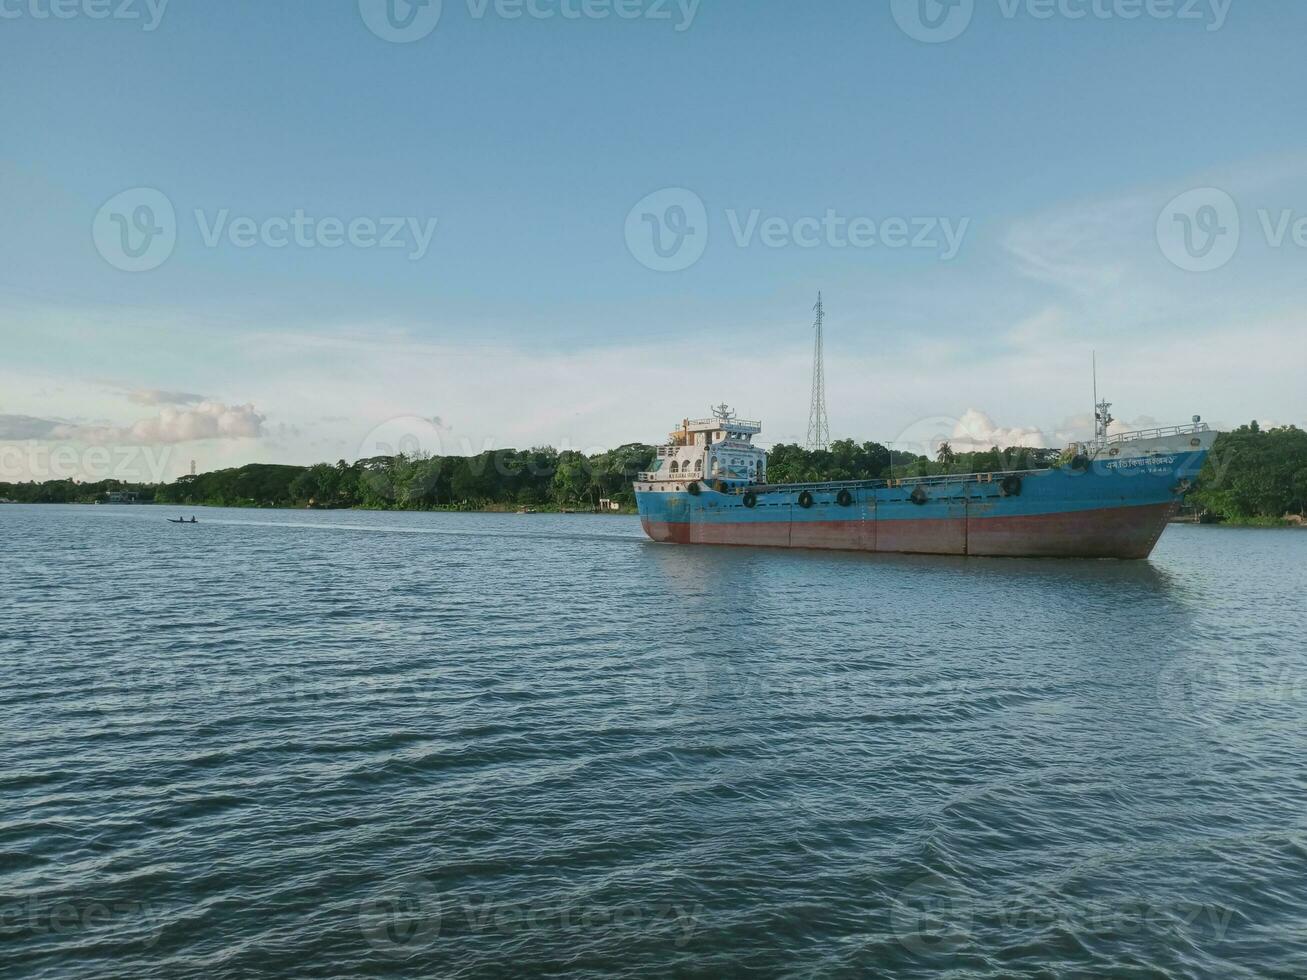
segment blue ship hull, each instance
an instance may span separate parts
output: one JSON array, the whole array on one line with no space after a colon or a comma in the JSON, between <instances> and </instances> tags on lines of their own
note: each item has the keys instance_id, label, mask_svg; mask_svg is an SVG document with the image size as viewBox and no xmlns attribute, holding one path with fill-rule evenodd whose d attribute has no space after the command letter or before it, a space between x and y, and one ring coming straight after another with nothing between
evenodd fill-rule
<instances>
[{"instance_id":1,"label":"blue ship hull","mask_svg":"<svg viewBox=\"0 0 1307 980\"><path fill-rule=\"evenodd\" d=\"M1005 556L1147 558L1206 458L1215 434L1205 431L1131 443L1127 456L1103 454L1072 467L1020 472L869 482L752 486L703 483L637 483L637 503L645 532L655 541L675 543L791 547L909 553Z\"/></svg>"}]
</instances>

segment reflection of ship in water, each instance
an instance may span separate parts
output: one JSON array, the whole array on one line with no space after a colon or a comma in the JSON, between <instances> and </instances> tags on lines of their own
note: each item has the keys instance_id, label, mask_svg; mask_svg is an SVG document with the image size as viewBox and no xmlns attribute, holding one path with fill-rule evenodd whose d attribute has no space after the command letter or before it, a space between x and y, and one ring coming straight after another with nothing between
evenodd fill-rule
<instances>
[{"instance_id":1,"label":"reflection of ship in water","mask_svg":"<svg viewBox=\"0 0 1307 980\"><path fill-rule=\"evenodd\" d=\"M766 482L766 453L754 443L762 424L739 418L724 405L716 407L710 419L684 420L657 454L652 471L639 474L634 489L644 530L652 539L662 542L982 556L1147 558L1204 462L1217 435L1196 417L1190 425L1108 435L1109 404L1099 403L1094 441L1071 446L1061 465L1044 469L897 479L770 485Z\"/></svg>"}]
</instances>

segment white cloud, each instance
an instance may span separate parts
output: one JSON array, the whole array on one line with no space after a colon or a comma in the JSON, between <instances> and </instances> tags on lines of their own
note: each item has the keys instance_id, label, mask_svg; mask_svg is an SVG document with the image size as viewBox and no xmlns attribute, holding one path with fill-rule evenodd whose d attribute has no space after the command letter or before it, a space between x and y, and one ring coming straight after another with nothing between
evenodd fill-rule
<instances>
[{"instance_id":1,"label":"white cloud","mask_svg":"<svg viewBox=\"0 0 1307 980\"><path fill-rule=\"evenodd\" d=\"M50 434L50 438L82 442L95 445L119 444L138 445L165 444L214 439L224 440L256 438L262 435L265 416L256 411L252 404L229 406L216 402L203 402L193 409L166 407L155 417L124 426L106 425L57 425Z\"/></svg>"},{"instance_id":2,"label":"white cloud","mask_svg":"<svg viewBox=\"0 0 1307 980\"><path fill-rule=\"evenodd\" d=\"M0 414L0 441L37 439L46 438L59 423L46 419L23 415Z\"/></svg>"},{"instance_id":3,"label":"white cloud","mask_svg":"<svg viewBox=\"0 0 1307 980\"><path fill-rule=\"evenodd\" d=\"M968 408L955 425L950 443L956 451L981 451L996 446L1003 448L1015 447L1050 448L1052 441L1039 428L1028 426L1004 427L997 424L986 412L973 408Z\"/></svg>"}]
</instances>

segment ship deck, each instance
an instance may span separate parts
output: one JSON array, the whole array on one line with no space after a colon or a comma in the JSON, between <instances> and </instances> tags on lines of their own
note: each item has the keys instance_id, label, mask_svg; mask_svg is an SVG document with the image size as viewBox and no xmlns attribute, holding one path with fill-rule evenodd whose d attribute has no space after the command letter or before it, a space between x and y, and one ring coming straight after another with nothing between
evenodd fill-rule
<instances>
[{"instance_id":1,"label":"ship deck","mask_svg":"<svg viewBox=\"0 0 1307 980\"><path fill-rule=\"evenodd\" d=\"M1053 468L1046 467L1035 469L1010 470L878 479L842 481L823 481L777 484L742 484L719 491L725 493L739 493L752 492L756 494L779 492L790 493L806 491L813 492L837 492L842 489L888 489L909 486L935 486L962 483L989 483L999 481L1009 476L1025 477L1052 472Z\"/></svg>"}]
</instances>

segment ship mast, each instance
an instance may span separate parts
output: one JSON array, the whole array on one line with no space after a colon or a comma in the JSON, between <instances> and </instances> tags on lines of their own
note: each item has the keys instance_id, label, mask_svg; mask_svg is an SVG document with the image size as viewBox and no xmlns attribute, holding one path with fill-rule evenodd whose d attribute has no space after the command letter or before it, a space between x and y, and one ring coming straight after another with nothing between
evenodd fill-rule
<instances>
[{"instance_id":1,"label":"ship mast","mask_svg":"<svg viewBox=\"0 0 1307 980\"><path fill-rule=\"evenodd\" d=\"M1100 450L1107 445L1108 437L1108 429L1114 418L1110 413L1111 403L1104 400L1100 401L1098 397L1096 359L1096 351L1092 354L1093 362L1093 381L1095 432L1095 444Z\"/></svg>"},{"instance_id":2,"label":"ship mast","mask_svg":"<svg viewBox=\"0 0 1307 980\"><path fill-rule=\"evenodd\" d=\"M815 332L810 415L807 438L807 449L812 450L826 450L829 446L829 428L827 416L825 391L823 334L824 312L820 290L815 308Z\"/></svg>"}]
</instances>

